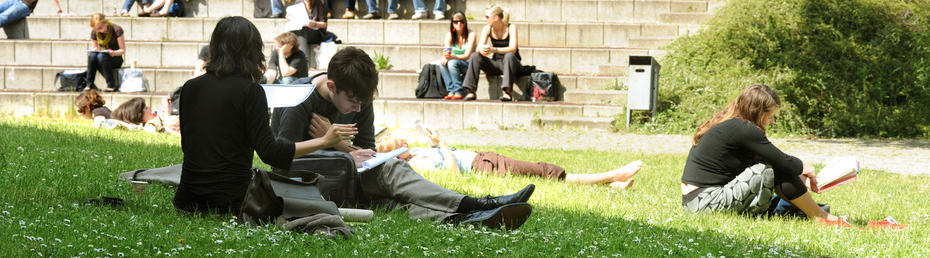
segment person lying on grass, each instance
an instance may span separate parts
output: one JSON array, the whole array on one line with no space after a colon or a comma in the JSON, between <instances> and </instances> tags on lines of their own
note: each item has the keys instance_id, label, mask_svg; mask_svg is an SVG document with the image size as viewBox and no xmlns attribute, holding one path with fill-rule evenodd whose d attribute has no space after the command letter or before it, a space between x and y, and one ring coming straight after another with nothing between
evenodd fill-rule
<instances>
[{"instance_id":1,"label":"person lying on grass","mask_svg":"<svg viewBox=\"0 0 930 258\"><path fill-rule=\"evenodd\" d=\"M775 121L775 116L781 105L780 99L774 90L765 85L757 84L748 87L732 102L698 127L692 142L693 146L689 152L681 180L682 204L686 210L694 212L727 210L750 214L759 214L768 210L774 193L798 208L810 218L816 218L821 224L849 226L845 220L829 213L820 207L809 194L807 190L817 191L817 181L813 166L781 151L768 140L765 134L766 127Z\"/></svg>"},{"instance_id":2,"label":"person lying on grass","mask_svg":"<svg viewBox=\"0 0 930 258\"><path fill-rule=\"evenodd\" d=\"M476 152L467 150L450 148L438 131L419 126L420 131L429 138L432 148L416 148L410 149L409 154L402 155L414 168L429 169L452 169L462 172L477 172L501 176L506 174L524 176L537 176L570 183L587 184L605 184L617 189L625 189L631 187L634 180L633 176L642 168L643 162L638 160L631 162L624 166L607 172L591 174L566 173L565 169L557 165L544 162L531 162L515 159L493 152ZM382 132L376 139L378 152L388 152L401 147L407 147L406 139L392 137L389 132Z\"/></svg>"},{"instance_id":3,"label":"person lying on grass","mask_svg":"<svg viewBox=\"0 0 930 258\"><path fill-rule=\"evenodd\" d=\"M339 51L331 58L326 75L314 76L311 80L316 89L302 103L292 107L274 109L271 123L278 138L291 141L301 141L320 138L332 125L327 122L354 124L358 127L359 134L350 142L340 142L334 149L349 153L359 167L374 154L374 115L372 103L377 90L378 74L373 62L367 53L357 48L348 47ZM360 174L357 196L373 202L350 208L371 208L375 206L397 207L404 208L412 219L429 219L455 224L479 224L485 227L515 229L520 227L531 214L531 207L527 202L536 186L531 184L511 195L479 198L464 195L448 189L427 180L417 173L404 160L392 159L383 164ZM327 124L321 124L312 117L326 117Z\"/></svg>"},{"instance_id":4,"label":"person lying on grass","mask_svg":"<svg viewBox=\"0 0 930 258\"><path fill-rule=\"evenodd\" d=\"M144 99L139 97L135 97L117 107L112 113L112 118L127 123L140 126L142 131L153 133L159 133L161 132L175 134L179 134L179 132L170 127L166 127L165 121L162 118L152 111L151 107L146 104Z\"/></svg>"}]
</instances>

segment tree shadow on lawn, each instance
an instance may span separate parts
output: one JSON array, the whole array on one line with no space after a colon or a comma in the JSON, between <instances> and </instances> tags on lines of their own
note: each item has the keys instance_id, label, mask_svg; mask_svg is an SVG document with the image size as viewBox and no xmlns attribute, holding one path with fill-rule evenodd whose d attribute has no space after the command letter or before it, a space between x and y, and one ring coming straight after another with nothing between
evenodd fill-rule
<instances>
[{"instance_id":1,"label":"tree shadow on lawn","mask_svg":"<svg viewBox=\"0 0 930 258\"><path fill-rule=\"evenodd\" d=\"M0 123L4 138L3 147L9 166L2 173L16 173L0 185L8 190L0 202L38 211L31 216L53 218L61 216L85 233L91 231L112 235L145 236L147 247L169 249L185 239L195 252L210 252L217 246L235 249L247 249L256 253L281 252L281 246L255 245L281 234L272 228L253 229L242 226L229 227L229 217L215 216L202 217L185 215L175 211L171 205L174 187L151 186L141 195L134 195L127 184L117 184L118 173L136 169L170 165L181 162L181 150L177 145L147 141L147 137L160 137L137 132L95 132L91 129L70 127L62 129ZM625 254L656 256L751 255L812 255L817 251L806 249L796 250L751 240L737 238L711 229L703 230L628 219L620 217L541 204L536 206L533 214L520 230L507 232L463 226L458 227L408 220L404 211L377 212L375 220L371 224L355 226L356 234L348 241L334 241L294 234L285 234L295 243L287 245L290 251L350 255L355 253L409 255L462 255L575 256ZM125 208L113 209L101 207L77 205L87 198L101 195L121 197L130 201ZM47 234L46 238L81 239L77 229L73 233L67 231L42 233L23 230L23 234ZM141 225L137 228L100 228L98 220L111 220L118 225ZM71 214L43 215L42 210L57 207ZM224 242L216 236L218 231L228 238Z\"/></svg>"}]
</instances>

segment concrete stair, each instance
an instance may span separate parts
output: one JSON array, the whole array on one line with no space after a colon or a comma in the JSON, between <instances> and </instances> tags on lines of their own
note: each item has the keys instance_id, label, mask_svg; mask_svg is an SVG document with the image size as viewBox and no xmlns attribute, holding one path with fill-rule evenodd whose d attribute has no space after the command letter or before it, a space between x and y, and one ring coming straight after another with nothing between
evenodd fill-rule
<instances>
[{"instance_id":1,"label":"concrete stair","mask_svg":"<svg viewBox=\"0 0 930 258\"><path fill-rule=\"evenodd\" d=\"M612 120L610 117L622 114L623 109L617 106L584 104L544 103L484 101L463 101L408 99L388 99L376 99L373 104L375 109L376 124L392 127L412 127L415 121L419 120L438 128L466 129L534 128L542 125L559 123L560 119L567 121L561 123L582 125L590 129L604 129L603 121ZM74 99L79 93L73 92L22 91L5 91L0 91L0 116L34 116L64 118L73 118L78 116L73 106ZM153 104L153 109L162 114L167 114L165 107L160 104L163 98L168 97L168 93L105 93L106 105L112 109L134 97L140 97ZM601 121L595 126L575 121Z\"/></svg>"},{"instance_id":2,"label":"concrete stair","mask_svg":"<svg viewBox=\"0 0 930 258\"><path fill-rule=\"evenodd\" d=\"M594 22L537 22L533 23L515 22L517 26L518 44L522 47L579 47L644 48L635 44L638 39L654 37L676 37L686 35L691 31L699 29L701 25L691 24L658 24L636 23ZM345 43L362 44L393 44L442 46L445 33L448 31L448 21L370 20L330 20L328 30L336 35ZM123 27L126 32L125 39L129 41L209 41L212 31L219 18L166 18L114 17L109 20ZM89 40L90 34L87 17L28 16L30 39L63 40ZM254 19L250 19L259 29L264 41L271 43L274 37L284 32L284 19ZM471 21L477 30L484 21Z\"/></svg>"},{"instance_id":3,"label":"concrete stair","mask_svg":"<svg viewBox=\"0 0 930 258\"><path fill-rule=\"evenodd\" d=\"M620 103L615 99L620 98L617 94L618 83L625 82L626 77L571 75L559 75L560 84L564 87L565 102L595 104ZM85 70L85 66L57 66L53 67L37 66L0 66L0 89L16 91L54 91L60 86L55 84L55 74L67 70ZM380 75L378 98L413 98L419 75L413 71L400 72L394 71L381 71ZM149 83L149 91L159 93L169 93L186 82L192 75L192 66L183 68L141 68L145 77ZM489 99L492 94L490 85L499 85L499 81L489 85L489 81L483 73L479 82L477 95L479 99ZM528 77L522 77L516 83L519 95L523 88L528 86ZM96 79L97 86L105 84L104 79L99 74ZM311 71L311 73L318 73L323 71Z\"/></svg>"},{"instance_id":4,"label":"concrete stair","mask_svg":"<svg viewBox=\"0 0 930 258\"><path fill-rule=\"evenodd\" d=\"M519 49L525 65L535 65L538 69L563 74L578 74L618 76L626 74L629 55L646 55L661 56L665 54L663 50L592 48L579 47L567 48L542 48L527 47ZM86 50L92 46L88 40L0 40L0 64L16 65L67 66L86 66ZM197 59L197 53L208 42L194 41L189 42L175 41L164 42L152 41L126 41L127 52L124 58L125 67L133 60L137 60L138 67L153 68L177 68L190 67ZM394 70L419 70L423 65L440 59L442 51L441 46L356 44L339 44L339 48L350 46L361 48L374 58L375 53L389 57ZM268 43L264 49L268 57L273 47Z\"/></svg>"},{"instance_id":5,"label":"concrete stair","mask_svg":"<svg viewBox=\"0 0 930 258\"><path fill-rule=\"evenodd\" d=\"M523 63L558 74L562 88L563 102L499 102L499 77L486 78L483 74L479 82L478 101L455 101L412 98L419 78L417 72L424 64L440 59L442 40L448 29L449 20L356 20L330 19L328 30L336 34L343 42L339 47L352 46L362 48L373 57L375 52L390 57L394 69L380 72L378 99L374 102L377 124L407 127L420 120L439 128L466 128L489 129L512 128L555 128L608 129L615 117L622 116L626 99L626 79L629 55L651 55L660 58L667 53L662 49L676 38L700 31L713 10L721 5L719 0L499 0L494 2L511 9L513 22L516 26ZM74 118L73 100L77 93L56 91L55 74L64 70L84 70L86 65L85 50L90 47L89 15L98 12L110 13L118 2L110 0L60 0L64 11L78 16L58 17L49 1L43 1L27 19L29 40L0 40L0 115L30 115ZM271 51L273 38L283 30L285 19L252 18L253 0L187 0L188 18L108 17L126 30L127 52L124 68L135 59L149 82L149 93L107 93L108 106L112 108L133 97L142 97L160 109L160 100L188 80L199 49L207 44L216 22L223 16L241 15L250 19L259 29L266 44L266 55ZM481 29L486 1L447 0L450 10L464 10L473 29ZM400 15L407 18L414 13L410 1L401 1ZM515 98L521 98L522 88L528 85L528 76L517 80ZM333 17L340 17L344 10L344 1L335 0ZM361 15L368 11L363 0L358 8ZM381 2L381 14L385 16L386 1ZM97 85L105 84L98 75ZM432 0L427 0L427 6L432 7Z\"/></svg>"},{"instance_id":6,"label":"concrete stair","mask_svg":"<svg viewBox=\"0 0 930 258\"><path fill-rule=\"evenodd\" d=\"M662 13L696 13L707 12L718 0L701 0L697 1L687 0L508 0L486 1L446 0L447 10L462 10L470 17L483 18L485 8L492 2L510 9L512 21L614 21L619 20L633 22L660 22ZM200 17L213 17L236 16L253 17L254 0L191 0L185 2L187 16ZM64 12L84 16L99 12L110 14L121 7L121 2L110 0L59 0ZM51 2L44 2L37 5L34 15L55 15L56 11ZM410 1L400 1L398 12L403 19L409 19L413 14L414 9ZM333 17L341 17L346 7L344 1L332 1ZM365 1L357 2L357 10L363 14L369 12ZM381 0L378 5L382 16L386 17L387 1ZM431 10L435 0L426 0L426 6ZM139 9L137 4L133 9ZM446 11L448 16L452 11Z\"/></svg>"}]
</instances>

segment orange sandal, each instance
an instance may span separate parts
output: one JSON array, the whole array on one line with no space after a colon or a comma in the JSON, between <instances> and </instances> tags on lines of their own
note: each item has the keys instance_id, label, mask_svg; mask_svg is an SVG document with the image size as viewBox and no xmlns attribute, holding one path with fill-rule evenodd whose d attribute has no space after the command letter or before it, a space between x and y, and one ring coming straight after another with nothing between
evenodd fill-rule
<instances>
[{"instance_id":1,"label":"orange sandal","mask_svg":"<svg viewBox=\"0 0 930 258\"><path fill-rule=\"evenodd\" d=\"M838 217L838 219L833 221L830 221L826 219L822 218L817 218L818 223L819 225L829 227L834 226L851 228L855 227L848 222L845 217Z\"/></svg>"},{"instance_id":2,"label":"orange sandal","mask_svg":"<svg viewBox=\"0 0 930 258\"><path fill-rule=\"evenodd\" d=\"M880 221L869 221L868 223L867 228L878 229L901 229L909 227L908 225L902 224L901 224L896 221L890 216L889 216L884 219Z\"/></svg>"}]
</instances>

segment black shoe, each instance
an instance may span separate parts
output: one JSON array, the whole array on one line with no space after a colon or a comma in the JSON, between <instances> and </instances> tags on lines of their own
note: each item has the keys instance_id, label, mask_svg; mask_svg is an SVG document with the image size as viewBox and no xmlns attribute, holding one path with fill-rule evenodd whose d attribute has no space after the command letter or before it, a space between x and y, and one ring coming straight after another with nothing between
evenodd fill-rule
<instances>
[{"instance_id":1,"label":"black shoe","mask_svg":"<svg viewBox=\"0 0 930 258\"><path fill-rule=\"evenodd\" d=\"M460 214L449 218L447 222L455 224L479 224L487 228L500 229L502 225L506 230L513 230L518 228L523 225L530 215L532 210L532 206L526 203L512 203L501 206L495 209L480 211L464 214Z\"/></svg>"},{"instance_id":2,"label":"black shoe","mask_svg":"<svg viewBox=\"0 0 930 258\"><path fill-rule=\"evenodd\" d=\"M534 191L536 185L530 184L521 190L513 194L509 195L492 197L488 196L477 200L479 204L478 206L483 210L490 210L495 209L502 206L515 203L526 203L529 199Z\"/></svg>"}]
</instances>

